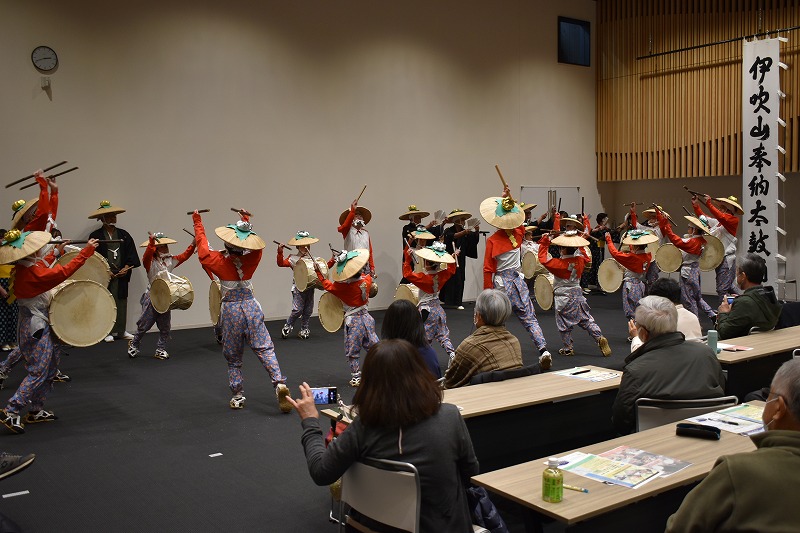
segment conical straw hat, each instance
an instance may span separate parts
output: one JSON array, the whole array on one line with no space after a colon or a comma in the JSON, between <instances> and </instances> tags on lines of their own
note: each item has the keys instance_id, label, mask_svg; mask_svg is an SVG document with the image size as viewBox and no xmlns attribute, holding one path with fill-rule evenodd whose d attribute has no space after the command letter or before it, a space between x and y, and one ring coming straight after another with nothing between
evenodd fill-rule
<instances>
[{"instance_id":1,"label":"conical straw hat","mask_svg":"<svg viewBox=\"0 0 800 533\"><path fill-rule=\"evenodd\" d=\"M214 233L226 243L235 247L251 250L260 250L265 248L266 244L264 240L253 232L251 223L239 220L234 224L216 228Z\"/></svg>"},{"instance_id":2,"label":"conical straw hat","mask_svg":"<svg viewBox=\"0 0 800 533\"><path fill-rule=\"evenodd\" d=\"M352 277L360 271L368 263L369 257L369 249L357 249L351 251L343 250L330 270L329 270L332 281L343 281Z\"/></svg>"},{"instance_id":3,"label":"conical straw hat","mask_svg":"<svg viewBox=\"0 0 800 533\"><path fill-rule=\"evenodd\" d=\"M12 229L23 229L21 221L24 215L31 209L35 208L38 204L38 197L27 201L23 200L18 200L12 204L12 209L14 213L12 217Z\"/></svg>"},{"instance_id":4,"label":"conical straw hat","mask_svg":"<svg viewBox=\"0 0 800 533\"><path fill-rule=\"evenodd\" d=\"M298 231L294 237L288 241L288 245L295 246L308 246L315 243L319 241L319 239L312 236L306 231Z\"/></svg>"},{"instance_id":5,"label":"conical straw hat","mask_svg":"<svg viewBox=\"0 0 800 533\"><path fill-rule=\"evenodd\" d=\"M52 236L47 232L40 231L26 232L17 229L13 229L6 232L0 245L0 264L9 264L28 256L38 251L50 242Z\"/></svg>"},{"instance_id":6,"label":"conical straw hat","mask_svg":"<svg viewBox=\"0 0 800 533\"><path fill-rule=\"evenodd\" d=\"M87 217L90 219L96 218L98 219L103 216L111 214L117 214L122 213L126 211L124 208L112 206L109 200L104 200L100 202L100 207L93 212Z\"/></svg>"},{"instance_id":7,"label":"conical straw hat","mask_svg":"<svg viewBox=\"0 0 800 533\"><path fill-rule=\"evenodd\" d=\"M500 229L512 229L521 225L525 219L524 211L510 197L506 198L498 197L491 197L484 200L480 206L480 214L488 224Z\"/></svg>"}]
</instances>

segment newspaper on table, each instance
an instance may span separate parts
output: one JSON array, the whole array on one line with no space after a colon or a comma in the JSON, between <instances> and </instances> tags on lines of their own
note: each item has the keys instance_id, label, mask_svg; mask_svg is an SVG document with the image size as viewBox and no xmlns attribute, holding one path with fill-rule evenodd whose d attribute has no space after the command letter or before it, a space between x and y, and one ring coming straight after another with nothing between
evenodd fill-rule
<instances>
[{"instance_id":1,"label":"newspaper on table","mask_svg":"<svg viewBox=\"0 0 800 533\"><path fill-rule=\"evenodd\" d=\"M763 428L761 417L763 411L762 407L746 404L741 404L736 406L717 411L696 416L688 419L689 421L711 426L730 432L746 436L762 432Z\"/></svg>"},{"instance_id":2,"label":"newspaper on table","mask_svg":"<svg viewBox=\"0 0 800 533\"><path fill-rule=\"evenodd\" d=\"M553 374L590 381L595 382L603 381L616 378L620 376L620 372L613 371L597 370L584 367L574 367L574 368L553 372L550 373Z\"/></svg>"}]
</instances>

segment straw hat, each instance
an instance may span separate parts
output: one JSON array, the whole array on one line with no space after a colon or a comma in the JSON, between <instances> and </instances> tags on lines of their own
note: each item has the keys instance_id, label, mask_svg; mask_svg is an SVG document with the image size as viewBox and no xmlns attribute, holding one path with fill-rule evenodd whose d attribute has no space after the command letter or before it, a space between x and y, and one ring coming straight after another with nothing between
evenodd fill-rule
<instances>
[{"instance_id":1,"label":"straw hat","mask_svg":"<svg viewBox=\"0 0 800 533\"><path fill-rule=\"evenodd\" d=\"M330 274L332 281L343 281L352 277L360 271L368 263L369 257L369 249L357 249L352 251L342 250L336 261L330 270Z\"/></svg>"},{"instance_id":2,"label":"straw hat","mask_svg":"<svg viewBox=\"0 0 800 533\"><path fill-rule=\"evenodd\" d=\"M22 229L21 222L24 215L31 209L38 205L38 197L28 201L22 200L18 200L12 204L12 209L14 213L12 217L12 229Z\"/></svg>"},{"instance_id":3,"label":"straw hat","mask_svg":"<svg viewBox=\"0 0 800 533\"><path fill-rule=\"evenodd\" d=\"M437 241L431 245L420 249L416 251L417 256L418 256L425 260L440 263L455 263L455 259L451 254L447 253L444 243Z\"/></svg>"},{"instance_id":4,"label":"straw hat","mask_svg":"<svg viewBox=\"0 0 800 533\"><path fill-rule=\"evenodd\" d=\"M530 204L522 202L520 202L518 206L522 207L523 211L527 213L529 212L536 207L537 207L538 204Z\"/></svg>"},{"instance_id":5,"label":"straw hat","mask_svg":"<svg viewBox=\"0 0 800 533\"><path fill-rule=\"evenodd\" d=\"M357 206L355 210L357 215L358 214L362 216L365 225L368 224L371 219L371 212L365 207L361 206ZM350 211L348 208L347 210L343 211L339 218L339 225L343 224L345 219Z\"/></svg>"},{"instance_id":6,"label":"straw hat","mask_svg":"<svg viewBox=\"0 0 800 533\"><path fill-rule=\"evenodd\" d=\"M654 208L650 208L642 211L642 215L649 217L651 216L655 216L655 210ZM672 219L668 212L664 211L661 205L658 205L658 209L662 212L663 215L671 221L672 221Z\"/></svg>"},{"instance_id":7,"label":"straw hat","mask_svg":"<svg viewBox=\"0 0 800 533\"><path fill-rule=\"evenodd\" d=\"M584 224L583 223L580 219L580 215L577 215L577 214L570 217L564 217L560 219L560 223L563 224L568 222L574 224L580 228L583 228Z\"/></svg>"},{"instance_id":8,"label":"straw hat","mask_svg":"<svg viewBox=\"0 0 800 533\"><path fill-rule=\"evenodd\" d=\"M684 218L693 226L699 229L706 234L710 234L709 226L704 215L700 218L694 217L695 216L684 215Z\"/></svg>"},{"instance_id":9,"label":"straw hat","mask_svg":"<svg viewBox=\"0 0 800 533\"><path fill-rule=\"evenodd\" d=\"M89 219L97 218L98 219L106 215L122 213L126 211L124 208L112 206L109 200L104 200L100 202L100 207L88 216Z\"/></svg>"},{"instance_id":10,"label":"straw hat","mask_svg":"<svg viewBox=\"0 0 800 533\"><path fill-rule=\"evenodd\" d=\"M216 228L215 231L216 235L222 239L225 243L235 247L251 250L260 250L266 247L266 242L253 232L251 224L248 222L240 220L233 224Z\"/></svg>"},{"instance_id":11,"label":"straw hat","mask_svg":"<svg viewBox=\"0 0 800 533\"><path fill-rule=\"evenodd\" d=\"M47 232L39 231L27 232L23 232L17 229L13 229L6 232L0 245L0 264L9 264L28 256L38 251L51 241L51 235Z\"/></svg>"},{"instance_id":12,"label":"straw hat","mask_svg":"<svg viewBox=\"0 0 800 533\"><path fill-rule=\"evenodd\" d=\"M500 229L512 229L521 225L525 219L524 211L509 197L504 198L500 197L489 197L482 202L480 206L480 214L488 224Z\"/></svg>"},{"instance_id":13,"label":"straw hat","mask_svg":"<svg viewBox=\"0 0 800 533\"><path fill-rule=\"evenodd\" d=\"M659 238L652 232L644 230L632 229L626 233L621 243L627 245L646 245L654 242L658 242Z\"/></svg>"},{"instance_id":14,"label":"straw hat","mask_svg":"<svg viewBox=\"0 0 800 533\"><path fill-rule=\"evenodd\" d=\"M430 213L425 211L421 211L417 209L416 205L409 205L407 212L399 216L399 220L410 220L412 216L419 216L422 218L429 217Z\"/></svg>"},{"instance_id":15,"label":"straw hat","mask_svg":"<svg viewBox=\"0 0 800 533\"><path fill-rule=\"evenodd\" d=\"M156 241L156 246L163 245L175 244L178 242L175 240L164 236L163 232L156 232L152 234ZM149 239L140 244L140 247L147 247L149 244Z\"/></svg>"},{"instance_id":16,"label":"straw hat","mask_svg":"<svg viewBox=\"0 0 800 533\"><path fill-rule=\"evenodd\" d=\"M445 218L444 222L449 223L454 223L460 221L462 222L472 217L471 213L467 212L460 208L456 208L451 211Z\"/></svg>"},{"instance_id":17,"label":"straw hat","mask_svg":"<svg viewBox=\"0 0 800 533\"><path fill-rule=\"evenodd\" d=\"M577 247L589 246L589 241L580 236L579 232L575 230L570 230L562 233L556 237L550 242L557 246L578 248Z\"/></svg>"},{"instance_id":18,"label":"straw hat","mask_svg":"<svg viewBox=\"0 0 800 533\"><path fill-rule=\"evenodd\" d=\"M415 231L411 232L411 236L415 239L424 239L429 240L436 239L436 236L428 231L423 225L419 225Z\"/></svg>"},{"instance_id":19,"label":"straw hat","mask_svg":"<svg viewBox=\"0 0 800 533\"><path fill-rule=\"evenodd\" d=\"M726 198L716 198L712 200L714 201L726 204L727 207L731 208L731 207L735 210L735 214L743 216L744 212L741 206L738 202L738 199L734 196L730 196Z\"/></svg>"},{"instance_id":20,"label":"straw hat","mask_svg":"<svg viewBox=\"0 0 800 533\"><path fill-rule=\"evenodd\" d=\"M539 228L537 227L539 226L534 225L524 226L524 231L527 232L525 233L534 231Z\"/></svg>"},{"instance_id":21,"label":"straw hat","mask_svg":"<svg viewBox=\"0 0 800 533\"><path fill-rule=\"evenodd\" d=\"M288 245L295 246L308 246L315 243L319 241L319 239L312 236L306 231L298 231L294 237L288 241Z\"/></svg>"}]
</instances>

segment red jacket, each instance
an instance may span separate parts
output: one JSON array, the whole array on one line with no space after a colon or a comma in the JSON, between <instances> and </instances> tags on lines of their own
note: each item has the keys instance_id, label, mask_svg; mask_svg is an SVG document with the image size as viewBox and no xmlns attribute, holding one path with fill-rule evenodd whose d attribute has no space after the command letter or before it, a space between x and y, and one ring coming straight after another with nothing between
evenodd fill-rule
<instances>
[{"instance_id":1,"label":"red jacket","mask_svg":"<svg viewBox=\"0 0 800 533\"><path fill-rule=\"evenodd\" d=\"M412 268L410 251L407 247L404 252L403 272L403 276L421 290L429 294L434 294L434 279L437 279L437 285L440 290L448 279L456 272L456 267L455 263L450 263L446 270L440 271L433 275L422 272L414 272Z\"/></svg>"},{"instance_id":2,"label":"red jacket","mask_svg":"<svg viewBox=\"0 0 800 533\"><path fill-rule=\"evenodd\" d=\"M693 255L699 255L702 253L702 249L706 242L704 238L701 237L688 239L684 239L674 233L668 220L658 210L656 213L662 233L679 249Z\"/></svg>"},{"instance_id":3,"label":"red jacket","mask_svg":"<svg viewBox=\"0 0 800 533\"><path fill-rule=\"evenodd\" d=\"M724 213L713 205L710 199L705 203L713 217L717 219L720 225L731 235L735 236L738 230L739 220L738 216L728 213ZM699 205L693 205L694 210L698 217L704 214Z\"/></svg>"},{"instance_id":4,"label":"red jacket","mask_svg":"<svg viewBox=\"0 0 800 533\"><path fill-rule=\"evenodd\" d=\"M343 238L346 238L351 228L354 218L356 211L355 209L351 208L345 219L341 225L336 229L343 235ZM374 265L372 245L371 242L371 236L369 239L369 264L371 272L376 272Z\"/></svg>"},{"instance_id":5,"label":"red jacket","mask_svg":"<svg viewBox=\"0 0 800 533\"><path fill-rule=\"evenodd\" d=\"M208 247L208 242L200 214L193 214L194 227L199 259L204 269L208 273L209 271L223 281L231 281L248 280L252 278L262 256L262 250L253 250L245 255L233 257L218 251L211 251ZM232 257L238 258L241 263L242 277L240 278Z\"/></svg>"},{"instance_id":6,"label":"red jacket","mask_svg":"<svg viewBox=\"0 0 800 533\"><path fill-rule=\"evenodd\" d=\"M493 274L497 272L497 264L496 257L513 249L517 249L521 246L525 231L522 225L512 230L507 230L499 229L488 238L487 237L483 271L484 273L484 289L489 289L493 288Z\"/></svg>"},{"instance_id":7,"label":"red jacket","mask_svg":"<svg viewBox=\"0 0 800 533\"><path fill-rule=\"evenodd\" d=\"M344 282L332 282L324 277L321 272L317 272L317 276L321 283L324 290L330 292L340 299L345 304L353 308L368 304L369 299L369 292L372 282L372 277L363 273L359 282L346 283Z\"/></svg>"},{"instance_id":8,"label":"red jacket","mask_svg":"<svg viewBox=\"0 0 800 533\"><path fill-rule=\"evenodd\" d=\"M151 238L145 251L142 257L142 261L145 271L149 271L158 243L156 243L154 238ZM184 252L176 256L171 257L176 260L175 268L190 258L194 250L196 245L190 244Z\"/></svg>"},{"instance_id":9,"label":"red jacket","mask_svg":"<svg viewBox=\"0 0 800 533\"><path fill-rule=\"evenodd\" d=\"M15 270L14 293L17 299L24 298L33 298L57 286L77 271L94 252L94 247L88 245L66 265L56 264L50 269L40 261L29 268L17 263ZM50 264L56 257L51 253L44 260Z\"/></svg>"},{"instance_id":10,"label":"red jacket","mask_svg":"<svg viewBox=\"0 0 800 533\"><path fill-rule=\"evenodd\" d=\"M642 274L646 272L652 260L652 256L649 252L643 253L628 253L619 251L614 245L608 232L605 237L609 251L613 258L625 268L637 274Z\"/></svg>"},{"instance_id":11,"label":"red jacket","mask_svg":"<svg viewBox=\"0 0 800 533\"><path fill-rule=\"evenodd\" d=\"M579 279L582 275L585 265L589 260L585 254L585 250L582 246L575 249L579 251L578 255L566 258L552 258L548 259L548 248L550 244L550 240L549 235L545 234L539 241L539 260L541 264L557 277L564 279L569 279L573 272L569 267L570 263L574 265L574 272Z\"/></svg>"}]
</instances>

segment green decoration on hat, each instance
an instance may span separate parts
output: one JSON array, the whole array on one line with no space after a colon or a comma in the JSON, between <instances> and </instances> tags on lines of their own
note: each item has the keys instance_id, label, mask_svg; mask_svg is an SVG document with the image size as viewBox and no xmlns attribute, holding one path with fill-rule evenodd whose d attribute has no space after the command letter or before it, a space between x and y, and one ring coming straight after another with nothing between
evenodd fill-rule
<instances>
[{"instance_id":1,"label":"green decoration on hat","mask_svg":"<svg viewBox=\"0 0 800 533\"><path fill-rule=\"evenodd\" d=\"M351 259L359 256L360 254L357 249L352 251L348 251L345 258L342 260L337 260L336 266L337 274L342 274L347 262Z\"/></svg>"},{"instance_id":2,"label":"green decoration on hat","mask_svg":"<svg viewBox=\"0 0 800 533\"><path fill-rule=\"evenodd\" d=\"M21 232L18 230L8 230L4 236L2 243L0 245L4 246L9 245L20 250L24 244L26 236L30 234L30 231L25 232Z\"/></svg>"},{"instance_id":3,"label":"green decoration on hat","mask_svg":"<svg viewBox=\"0 0 800 533\"><path fill-rule=\"evenodd\" d=\"M507 207L508 203L505 198L501 199L496 199L497 206L495 212L495 216L501 217L509 213L518 213L519 209L516 204L512 204L512 206L509 210Z\"/></svg>"},{"instance_id":4,"label":"green decoration on hat","mask_svg":"<svg viewBox=\"0 0 800 533\"><path fill-rule=\"evenodd\" d=\"M257 235L251 229L250 223L240 223L235 224L230 224L225 227L227 227L234 230L237 238L241 241L246 240L248 236L253 235Z\"/></svg>"}]
</instances>

